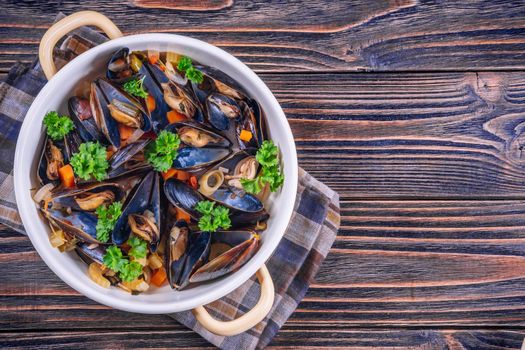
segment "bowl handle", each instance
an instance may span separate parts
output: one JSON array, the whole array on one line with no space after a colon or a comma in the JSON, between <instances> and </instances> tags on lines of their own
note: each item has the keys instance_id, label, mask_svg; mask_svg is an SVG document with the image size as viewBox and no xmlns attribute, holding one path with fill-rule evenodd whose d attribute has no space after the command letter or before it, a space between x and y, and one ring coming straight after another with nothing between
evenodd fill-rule
<instances>
[{"instance_id":1,"label":"bowl handle","mask_svg":"<svg viewBox=\"0 0 525 350\"><path fill-rule=\"evenodd\" d=\"M273 305L275 295L273 282L269 272L264 264L256 273L260 284L261 294L258 302L255 307L238 318L234 320L225 322L214 319L206 310L203 305L196 308L191 311L199 323L207 330L215 334L225 336L230 336L239 334L255 326L266 317Z\"/></svg>"},{"instance_id":2,"label":"bowl handle","mask_svg":"<svg viewBox=\"0 0 525 350\"><path fill-rule=\"evenodd\" d=\"M80 27L88 25L98 26L110 39L114 39L123 36L122 32L118 28L110 19L100 13L93 11L80 11L64 18L52 25L45 33L41 40L39 48L39 61L44 73L48 80L52 78L57 72L53 59L53 50L58 41L65 35L71 31Z\"/></svg>"}]
</instances>

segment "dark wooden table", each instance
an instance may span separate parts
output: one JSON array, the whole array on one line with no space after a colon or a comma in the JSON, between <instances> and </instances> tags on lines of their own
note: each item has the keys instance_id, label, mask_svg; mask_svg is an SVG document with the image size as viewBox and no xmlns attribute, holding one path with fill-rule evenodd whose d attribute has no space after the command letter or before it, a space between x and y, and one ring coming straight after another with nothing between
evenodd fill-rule
<instances>
[{"instance_id":1,"label":"dark wooden table","mask_svg":"<svg viewBox=\"0 0 525 350\"><path fill-rule=\"evenodd\" d=\"M307 1L303 2L210 0L196 1L99 0L80 4L76 2L2 1L0 5L0 74L5 75L12 63L33 60L40 38L58 11L98 10L110 17L126 34L152 32L181 33L213 43L235 55L260 74L282 104L295 136L301 166L341 193L342 224L336 243L303 302L275 339L272 348L316 348L519 349L525 334L525 31L525 4L521 1L458 1L439 4L407 0L387 1ZM0 344L9 348L83 348L208 347L206 341L165 316L142 316L109 309L81 296L58 279L39 258L28 239L4 228L0 233Z\"/></svg>"}]
</instances>

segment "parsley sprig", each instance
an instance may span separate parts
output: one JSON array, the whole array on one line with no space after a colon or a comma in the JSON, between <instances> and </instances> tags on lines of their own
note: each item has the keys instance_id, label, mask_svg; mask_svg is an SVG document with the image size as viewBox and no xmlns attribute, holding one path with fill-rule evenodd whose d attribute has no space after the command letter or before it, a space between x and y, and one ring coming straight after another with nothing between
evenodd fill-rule
<instances>
[{"instance_id":1,"label":"parsley sprig","mask_svg":"<svg viewBox=\"0 0 525 350\"><path fill-rule=\"evenodd\" d=\"M136 259L141 259L146 257L148 252L148 249L147 242L139 238L139 237L134 236L130 238L129 238L127 242L130 246L131 247L128 253L128 254Z\"/></svg>"},{"instance_id":2,"label":"parsley sprig","mask_svg":"<svg viewBox=\"0 0 525 350\"><path fill-rule=\"evenodd\" d=\"M262 170L259 176L253 179L239 179L245 191L249 193L256 194L260 192L267 183L270 187L270 190L273 192L280 188L284 181L284 177L279 166L279 160L278 155L279 151L276 145L270 140L265 140L257 152L256 157L257 162L262 166Z\"/></svg>"},{"instance_id":3,"label":"parsley sprig","mask_svg":"<svg viewBox=\"0 0 525 350\"><path fill-rule=\"evenodd\" d=\"M101 206L96 209L96 211L98 218L96 228L97 240L104 243L108 242L110 233L112 232L116 223L118 219L122 213L122 202L115 202L107 206Z\"/></svg>"},{"instance_id":4,"label":"parsley sprig","mask_svg":"<svg viewBox=\"0 0 525 350\"><path fill-rule=\"evenodd\" d=\"M188 56L185 56L181 57L176 68L180 71L185 73L186 78L195 83L199 84L203 82L203 73L194 67L191 58L187 57Z\"/></svg>"},{"instance_id":5,"label":"parsley sprig","mask_svg":"<svg viewBox=\"0 0 525 350\"><path fill-rule=\"evenodd\" d=\"M180 144L180 140L179 135L163 129L159 134L156 140L148 145L145 154L147 161L153 166L155 170L164 172L171 168L174 160L176 158L178 151L177 151Z\"/></svg>"},{"instance_id":6,"label":"parsley sprig","mask_svg":"<svg viewBox=\"0 0 525 350\"><path fill-rule=\"evenodd\" d=\"M53 140L59 140L63 138L67 134L75 128L72 120L67 116L59 116L56 111L49 111L45 116L43 120L44 125L47 133L49 137Z\"/></svg>"},{"instance_id":7,"label":"parsley sprig","mask_svg":"<svg viewBox=\"0 0 525 350\"><path fill-rule=\"evenodd\" d=\"M198 225L200 230L210 232L214 232L221 228L226 230L231 227L231 221L229 215L229 209L223 206L218 205L214 202L208 201L200 201L195 205L195 210L202 214L201 218L199 220Z\"/></svg>"},{"instance_id":8,"label":"parsley sprig","mask_svg":"<svg viewBox=\"0 0 525 350\"><path fill-rule=\"evenodd\" d=\"M144 90L143 84L145 77L145 76L140 79L136 78L130 80L123 84L123 89L130 94L138 97L147 98L148 96L148 92Z\"/></svg>"},{"instance_id":9,"label":"parsley sprig","mask_svg":"<svg viewBox=\"0 0 525 350\"><path fill-rule=\"evenodd\" d=\"M142 265L135 261L131 261L123 256L121 249L117 245L112 245L107 248L105 254L103 258L104 265L105 265L112 270L119 273L120 279L129 283L139 277L142 272Z\"/></svg>"},{"instance_id":10,"label":"parsley sprig","mask_svg":"<svg viewBox=\"0 0 525 350\"><path fill-rule=\"evenodd\" d=\"M90 180L92 177L99 181L103 180L106 176L106 172L109 166L106 156L107 156L106 149L99 142L87 142L79 145L79 151L71 157L70 163L74 170L74 173L80 178L86 180Z\"/></svg>"}]
</instances>

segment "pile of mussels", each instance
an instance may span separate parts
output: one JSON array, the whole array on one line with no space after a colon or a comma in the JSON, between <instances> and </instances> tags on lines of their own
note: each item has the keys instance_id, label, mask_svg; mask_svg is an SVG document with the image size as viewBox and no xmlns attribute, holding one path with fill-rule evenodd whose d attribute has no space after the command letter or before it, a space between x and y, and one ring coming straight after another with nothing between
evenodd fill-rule
<instances>
[{"instance_id":1,"label":"pile of mussels","mask_svg":"<svg viewBox=\"0 0 525 350\"><path fill-rule=\"evenodd\" d=\"M160 59L152 63L145 52L131 52L126 47L114 53L108 62L105 76L90 82L90 88L81 96L70 97L68 105L70 117L74 123L75 128L58 141L46 137L38 169L38 178L42 187L46 187L46 194L39 193L38 203L54 234L60 232L60 241L54 245L63 251L75 250L86 263L97 268L98 276L90 276L95 280L102 278L102 285L116 285L135 294L147 290L151 276L156 269L164 268L171 288L179 290L191 284L211 280L236 270L249 260L256 252L260 244L259 234L265 229L265 223L269 216L263 205L265 194L248 194L239 183L239 178L254 179L261 169L255 156L263 141L267 139L264 114L258 103L227 75L211 67L195 64L195 68L202 72L202 82L196 83L190 80L169 61ZM68 162L84 142L98 142L112 152L105 179L101 181L76 179L74 188L66 188L60 184L57 169ZM103 258L109 245L121 246L125 257L130 234L147 241L148 252L141 275L134 284L124 283L115 272L104 266ZM188 173L197 183L175 177L166 179L145 160L144 150L163 129L178 134L181 142L171 168ZM201 231L196 224L202 214L195 209L196 204L204 199L229 208L231 228L214 232ZM116 221L108 242L97 241L96 229L97 221L96 208L117 201L122 202L122 213ZM153 102L153 109L145 99L131 95L123 88L123 84L133 78L140 79ZM133 128L134 132L124 143L121 138L119 124ZM169 123L167 113L174 110L184 116L185 120ZM189 215L189 220L177 220L175 210L181 210ZM243 130L249 130L252 136L248 141L239 136Z\"/></svg>"}]
</instances>

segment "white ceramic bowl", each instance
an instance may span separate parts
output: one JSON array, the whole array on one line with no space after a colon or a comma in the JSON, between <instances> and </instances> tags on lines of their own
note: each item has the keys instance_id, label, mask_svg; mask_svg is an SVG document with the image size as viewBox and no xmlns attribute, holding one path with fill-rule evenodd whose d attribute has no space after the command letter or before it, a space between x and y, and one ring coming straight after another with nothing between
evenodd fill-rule
<instances>
[{"instance_id":1,"label":"white ceramic bowl","mask_svg":"<svg viewBox=\"0 0 525 350\"><path fill-rule=\"evenodd\" d=\"M298 172L296 151L290 127L279 104L269 89L255 73L235 57L216 47L193 38L169 34L141 34L114 39L89 50L73 60L63 68L45 85L32 104L23 123L17 143L14 170L15 190L19 212L28 235L39 254L45 262L63 281L82 294L104 305L127 311L150 314L169 313L192 309L211 302L231 292L252 276L265 263L277 246L290 220L296 195ZM141 295L133 296L117 288L105 289L92 282L87 275L87 266L73 253L61 253L50 245L48 238L48 228L31 197L31 189L38 187L36 172L38 157L44 138L42 119L47 111L55 110L67 114L67 101L79 81L102 72L109 56L120 47L128 47L133 50L156 49L160 51L173 51L189 56L202 63L219 69L238 81L261 105L266 114L270 137L280 148L284 168L285 180L281 191L272 195L268 204L270 216L267 229L262 235L262 244L256 255L239 270L223 278L186 290L175 292L169 286L155 288Z\"/></svg>"}]
</instances>

